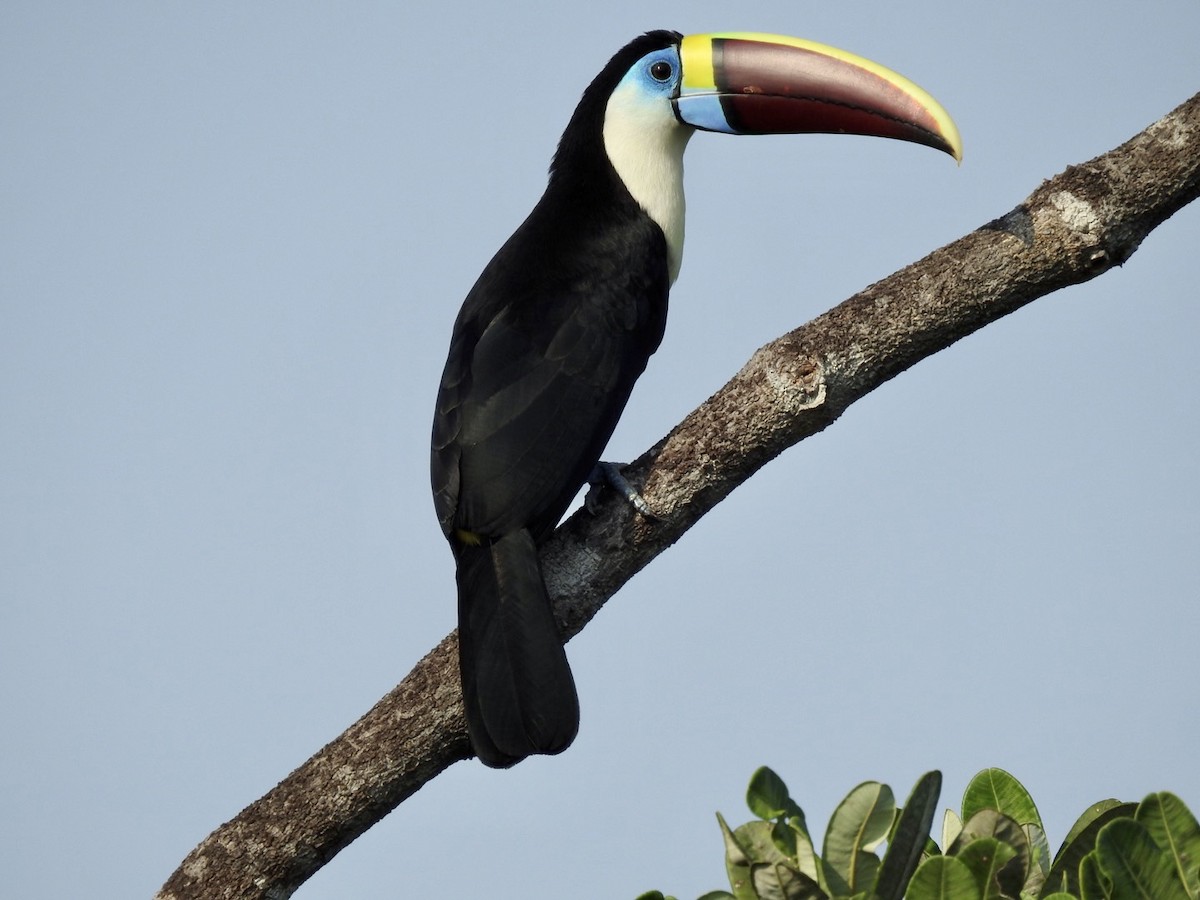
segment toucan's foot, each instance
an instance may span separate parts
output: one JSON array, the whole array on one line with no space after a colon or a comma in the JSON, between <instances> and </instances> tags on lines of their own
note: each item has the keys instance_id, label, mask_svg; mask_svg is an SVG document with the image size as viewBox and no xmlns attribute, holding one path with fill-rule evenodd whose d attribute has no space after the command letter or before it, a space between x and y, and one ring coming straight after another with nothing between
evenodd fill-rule
<instances>
[{"instance_id":1,"label":"toucan's foot","mask_svg":"<svg viewBox=\"0 0 1200 900\"><path fill-rule=\"evenodd\" d=\"M585 497L585 509L594 514L598 508L600 492L607 486L618 492L641 515L650 519L658 519L645 500L632 486L621 472L622 465L601 461L596 464L588 478L589 490Z\"/></svg>"}]
</instances>

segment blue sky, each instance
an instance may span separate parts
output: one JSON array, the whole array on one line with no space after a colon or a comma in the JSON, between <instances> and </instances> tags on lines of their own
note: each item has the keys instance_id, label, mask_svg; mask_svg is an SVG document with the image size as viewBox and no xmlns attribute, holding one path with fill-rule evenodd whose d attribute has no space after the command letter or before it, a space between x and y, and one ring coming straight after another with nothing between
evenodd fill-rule
<instances>
[{"instance_id":1,"label":"blue sky","mask_svg":"<svg viewBox=\"0 0 1200 900\"><path fill-rule=\"evenodd\" d=\"M6 3L0 16L0 708L8 725L0 750L0 895L150 896L194 845L352 722L454 626L453 568L428 498L427 449L432 404L453 318L474 277L539 196L553 147L581 91L617 47L644 29L777 31L833 43L892 66L930 90L954 115L966 142L963 166L922 147L862 138L696 136L687 151L688 238L665 341L640 383L606 457L632 459L735 372L755 348L910 261L1013 208L1045 178L1115 146L1196 92L1200 5L1174 0L1139 11L1118 3L722 4L619 2L568 9L537 4L122 4ZM655 886L686 898L725 884L714 811L742 821L745 781L760 763L777 769L816 825L859 780L886 780L901 797L924 770L941 768L949 806L978 769L1001 765L1030 787L1056 844L1088 802L1170 788L1200 810L1198 633L1200 584L1195 265L1200 209L1188 207L1156 231L1124 268L1045 299L924 362L852 408L834 427L777 459L631 582L568 648L583 704L581 736L567 753L495 773L472 761L452 766L299 890L305 900L363 896L630 897Z\"/></svg>"}]
</instances>

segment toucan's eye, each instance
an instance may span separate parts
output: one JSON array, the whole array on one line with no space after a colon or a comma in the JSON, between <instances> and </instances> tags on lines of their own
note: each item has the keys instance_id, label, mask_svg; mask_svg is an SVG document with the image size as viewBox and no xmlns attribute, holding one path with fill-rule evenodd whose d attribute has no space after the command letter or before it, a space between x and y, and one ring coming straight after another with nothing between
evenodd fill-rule
<instances>
[{"instance_id":1,"label":"toucan's eye","mask_svg":"<svg viewBox=\"0 0 1200 900\"><path fill-rule=\"evenodd\" d=\"M659 82L666 82L672 77L672 66L668 62L659 60L653 63L649 70L652 77Z\"/></svg>"}]
</instances>

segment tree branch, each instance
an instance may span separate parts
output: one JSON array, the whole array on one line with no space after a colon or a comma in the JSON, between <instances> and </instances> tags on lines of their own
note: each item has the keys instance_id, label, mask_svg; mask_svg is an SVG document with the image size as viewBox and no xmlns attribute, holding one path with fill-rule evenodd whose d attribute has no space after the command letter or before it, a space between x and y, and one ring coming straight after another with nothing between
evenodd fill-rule
<instances>
[{"instance_id":1,"label":"tree branch","mask_svg":"<svg viewBox=\"0 0 1200 900\"><path fill-rule=\"evenodd\" d=\"M1045 182L1014 210L857 294L821 316L758 350L735 377L625 471L658 516L651 522L633 514L626 503L608 496L595 513L577 512L560 527L542 553L548 587L568 637L578 633L620 587L765 463L801 440L826 428L851 404L917 362L1032 301L1065 286L1089 280L1128 259L1150 231L1200 194L1200 93L1120 147ZM469 756L457 669L457 637L451 634L418 663L408 676L355 724L193 850L159 892L161 900L204 898L285 898L352 841L448 766Z\"/></svg>"}]
</instances>

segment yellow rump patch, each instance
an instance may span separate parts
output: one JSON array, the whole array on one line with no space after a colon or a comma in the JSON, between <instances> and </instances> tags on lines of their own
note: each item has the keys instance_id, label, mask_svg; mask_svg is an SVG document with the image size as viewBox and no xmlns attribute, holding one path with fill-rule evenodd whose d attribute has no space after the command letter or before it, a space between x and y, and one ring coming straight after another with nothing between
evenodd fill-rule
<instances>
[{"instance_id":1,"label":"yellow rump patch","mask_svg":"<svg viewBox=\"0 0 1200 900\"><path fill-rule=\"evenodd\" d=\"M462 543L469 546L477 546L481 544L483 540L482 536L476 533L462 529L456 529L455 534L456 538Z\"/></svg>"}]
</instances>

